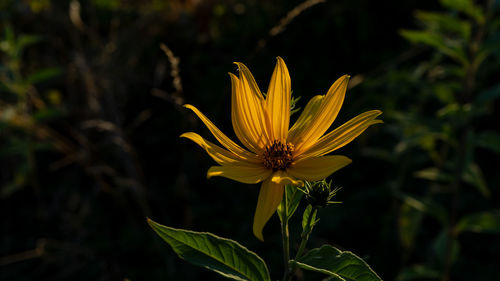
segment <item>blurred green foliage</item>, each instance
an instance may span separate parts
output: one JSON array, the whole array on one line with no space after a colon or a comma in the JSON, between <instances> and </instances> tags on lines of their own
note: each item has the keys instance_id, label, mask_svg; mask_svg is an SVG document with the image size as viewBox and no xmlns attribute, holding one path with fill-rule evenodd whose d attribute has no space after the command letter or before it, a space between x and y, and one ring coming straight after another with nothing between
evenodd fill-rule
<instances>
[{"instance_id":1,"label":"blurred green foliage","mask_svg":"<svg viewBox=\"0 0 500 281\"><path fill-rule=\"evenodd\" d=\"M275 216L266 229L266 243L253 239L250 224L259 188L221 179L206 180L205 172L212 163L202 150L178 138L182 132L205 130L202 124L180 106L184 103L194 103L226 133L232 132L230 121L230 83L226 73L235 70L231 62L240 60L249 66L264 92L276 56L283 56L290 71L297 108L303 107L309 98L325 91L342 73L353 75L344 105L335 126L367 109L382 109L384 125L369 129L360 139L339 151L353 159L353 163L331 177L335 186L343 186L335 198L343 202L320 210L322 223L318 225L310 247L328 243L359 253L384 280L496 280L499 275L500 227L499 173L500 135L497 124L500 95L500 32L499 1L458 0L386 2L362 1L217 1L126 1L0 0L0 211L2 215L0 249L0 280L218 280L218 276L180 261L148 227L145 216L175 227L211 232L239 241L267 261L273 279L279 278L272 268L281 267L279 224ZM292 247L298 248L298 237L292 237Z\"/></svg>"},{"instance_id":2,"label":"blurred green foliage","mask_svg":"<svg viewBox=\"0 0 500 281\"><path fill-rule=\"evenodd\" d=\"M500 84L497 78L498 65L498 18L494 17L496 3L490 1L483 6L470 1L444 1L440 2L445 8L442 12L416 10L415 15L420 28L411 30L403 29L399 33L418 48L423 48L418 61L409 67L403 67L386 73L381 81L397 83L402 86L411 87L415 98L409 101L411 105L401 107L401 102L393 101L394 107L385 115L399 124L392 129L399 141L389 155L387 150L371 150L402 168L398 172L398 180L392 187L394 195L402 200L397 203L399 236L402 248L403 266L396 280L452 280L463 279L493 280L484 269L477 268L474 274L470 267L456 266L470 263L466 248L462 250L462 232L471 232L489 234L499 234L500 219L491 186L498 185L498 178L491 175L492 153L498 153L496 139L500 136L495 127L496 90ZM438 225L431 230L421 231L426 227L426 217L434 218ZM419 240L423 232L427 235L425 240ZM486 102L482 102L485 96L492 97ZM399 98L408 101L405 95ZM490 140L484 143L485 136Z\"/></svg>"}]
</instances>

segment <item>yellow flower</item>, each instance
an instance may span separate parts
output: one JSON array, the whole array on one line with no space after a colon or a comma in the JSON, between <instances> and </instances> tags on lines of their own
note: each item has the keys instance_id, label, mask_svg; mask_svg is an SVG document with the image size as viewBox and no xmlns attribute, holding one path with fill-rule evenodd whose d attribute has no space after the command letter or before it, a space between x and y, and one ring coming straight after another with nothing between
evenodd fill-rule
<instances>
[{"instance_id":1,"label":"yellow flower","mask_svg":"<svg viewBox=\"0 0 500 281\"><path fill-rule=\"evenodd\" d=\"M343 102L349 78L347 74L340 78L331 86L326 95L317 95L310 100L293 126L289 129L290 117L291 85L289 73L284 61L279 56L271 79L266 98L262 94L248 68L243 63L236 63L239 69L239 78L229 72L232 84L232 124L237 137L245 148L235 143L224 134L204 115L192 105L184 105L196 114L225 149L210 142L193 132L188 132L180 135L193 141L203 148L220 166L210 167L206 177L221 176L244 183L253 184L262 182L254 217L253 232L256 237L263 241L262 230L282 200L285 184L302 185L302 180L315 181L323 179L351 162L348 157L336 155L323 156L346 145L363 132L370 125L383 122L376 119L382 112L378 110L371 110L359 115L332 131L323 136L337 116Z\"/></svg>"}]
</instances>

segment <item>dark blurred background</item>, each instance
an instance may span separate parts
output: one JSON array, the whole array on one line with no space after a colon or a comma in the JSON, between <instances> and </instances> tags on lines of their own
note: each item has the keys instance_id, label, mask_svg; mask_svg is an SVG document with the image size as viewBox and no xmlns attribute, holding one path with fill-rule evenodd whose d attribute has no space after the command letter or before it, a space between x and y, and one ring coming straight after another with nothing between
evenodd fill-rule
<instances>
[{"instance_id":1,"label":"dark blurred background","mask_svg":"<svg viewBox=\"0 0 500 281\"><path fill-rule=\"evenodd\" d=\"M252 235L251 226L259 188L221 178L206 179L206 169L215 164L201 148L178 135L192 130L214 141L206 127L181 105L187 103L195 105L229 136L235 139L230 120L230 80L226 72L237 72L232 61L241 61L251 69L262 91L266 91L277 55L283 57L289 68L294 97L302 97L297 106L302 108L313 95L324 94L336 79L345 73L352 76L344 105L333 127L369 109L382 109L384 124L371 127L363 135L337 153L353 158L353 163L330 177L336 186L344 187L335 198L344 203L320 210L320 222L308 246L315 247L327 242L363 257L384 280L497 280L500 275L500 194L500 135L498 123L500 90L500 36L499 1L446 0L438 1L371 1L367 0L305 1L88 0L0 0L0 211L1 217L0 280L222 280L221 276L182 261L146 224L146 216L168 226L209 232L236 240L259 254L269 264L273 280L282 276L282 257L279 222L275 215L264 230L266 241L261 243ZM292 249L298 246L300 219L298 214L291 223ZM322 276L308 273L296 280L322 280Z\"/></svg>"}]
</instances>

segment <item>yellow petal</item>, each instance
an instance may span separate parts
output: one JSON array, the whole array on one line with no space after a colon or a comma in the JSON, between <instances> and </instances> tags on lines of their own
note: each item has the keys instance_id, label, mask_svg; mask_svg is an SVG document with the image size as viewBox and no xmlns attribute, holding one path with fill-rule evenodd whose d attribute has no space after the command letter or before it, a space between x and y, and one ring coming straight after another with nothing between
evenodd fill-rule
<instances>
[{"instance_id":1,"label":"yellow petal","mask_svg":"<svg viewBox=\"0 0 500 281\"><path fill-rule=\"evenodd\" d=\"M244 107L242 102L240 82L238 78L233 74L229 73L231 80L232 87L231 110L231 115L233 128L238 138L242 143L246 147L250 150L257 154L261 151L264 146L265 138L264 140L263 135L258 135L255 131L252 124L253 120L248 120L247 115L244 114Z\"/></svg>"},{"instance_id":2,"label":"yellow petal","mask_svg":"<svg viewBox=\"0 0 500 281\"><path fill-rule=\"evenodd\" d=\"M260 190L256 209L254 217L253 230L254 235L260 240L264 241L262 232L265 225L270 218L276 210L283 198L284 184L278 184L271 181L271 179L268 179L263 182Z\"/></svg>"},{"instance_id":3,"label":"yellow petal","mask_svg":"<svg viewBox=\"0 0 500 281\"><path fill-rule=\"evenodd\" d=\"M276 65L273 73L270 82L266 99L266 107L271 123L271 135L273 140L279 140L284 144L287 137L289 125L290 117L291 84L289 73L287 68L282 58L278 56Z\"/></svg>"},{"instance_id":4,"label":"yellow petal","mask_svg":"<svg viewBox=\"0 0 500 281\"><path fill-rule=\"evenodd\" d=\"M287 173L293 176L293 177L309 181L316 181L324 179L330 175L334 172L344 167L352 162L348 157L335 155L333 156L326 156L315 158L310 158L302 160L292 164L292 166L287 169Z\"/></svg>"},{"instance_id":5,"label":"yellow petal","mask_svg":"<svg viewBox=\"0 0 500 281\"><path fill-rule=\"evenodd\" d=\"M253 76L248 68L242 63L238 62L233 62L238 66L238 70L240 74L240 80L242 81L244 90L247 90L258 99L263 101L264 99L260 90Z\"/></svg>"},{"instance_id":6,"label":"yellow petal","mask_svg":"<svg viewBox=\"0 0 500 281\"><path fill-rule=\"evenodd\" d=\"M376 120L375 118L383 113L378 110L371 110L363 113L353 118L341 126L322 137L312 146L296 159L322 156L342 147L352 141L371 125L379 123L383 123L382 120Z\"/></svg>"},{"instance_id":7,"label":"yellow petal","mask_svg":"<svg viewBox=\"0 0 500 281\"><path fill-rule=\"evenodd\" d=\"M298 134L294 138L292 143L294 143L297 154L300 154L317 141L330 126L337 116L340 109L343 103L349 79L349 75L345 75L340 78L332 85L312 118L311 123Z\"/></svg>"},{"instance_id":8,"label":"yellow petal","mask_svg":"<svg viewBox=\"0 0 500 281\"><path fill-rule=\"evenodd\" d=\"M231 140L214 125L208 118L195 107L191 105L187 104L183 107L185 107L193 111L207 127L218 141L227 149L233 153L242 157L246 159L251 159L254 155L242 148Z\"/></svg>"},{"instance_id":9,"label":"yellow petal","mask_svg":"<svg viewBox=\"0 0 500 281\"><path fill-rule=\"evenodd\" d=\"M232 153L204 139L199 135L193 132L188 132L181 135L180 137L188 138L197 144L201 147L206 150L206 151L218 164L223 165L242 165L252 163L256 164L260 162L256 154L253 158L245 158L238 155Z\"/></svg>"},{"instance_id":10,"label":"yellow petal","mask_svg":"<svg viewBox=\"0 0 500 281\"><path fill-rule=\"evenodd\" d=\"M306 106L299 117L290 130L288 134L288 141L293 143L296 141L296 137L306 128L310 125L312 121L324 98L324 95L317 95L310 99Z\"/></svg>"},{"instance_id":11,"label":"yellow petal","mask_svg":"<svg viewBox=\"0 0 500 281\"><path fill-rule=\"evenodd\" d=\"M249 131L248 135L252 137L254 141L262 151L266 147L264 146L270 142L268 128L270 128L270 122L265 111L264 106L265 101L251 73L244 64L235 62L239 68L239 86L236 92L236 103L237 109L236 109L241 117L240 122L240 129L246 129Z\"/></svg>"},{"instance_id":12,"label":"yellow petal","mask_svg":"<svg viewBox=\"0 0 500 281\"><path fill-rule=\"evenodd\" d=\"M266 179L271 175L272 171L261 166L257 165L244 165L239 166L214 166L210 167L207 173L207 178L210 178L214 176L220 176L244 183L251 184L258 183Z\"/></svg>"},{"instance_id":13,"label":"yellow petal","mask_svg":"<svg viewBox=\"0 0 500 281\"><path fill-rule=\"evenodd\" d=\"M280 184L291 185L298 186L302 186L304 185L303 181L299 180L297 180L289 176L286 172L282 171L277 171L272 175L271 180L273 183Z\"/></svg>"}]
</instances>

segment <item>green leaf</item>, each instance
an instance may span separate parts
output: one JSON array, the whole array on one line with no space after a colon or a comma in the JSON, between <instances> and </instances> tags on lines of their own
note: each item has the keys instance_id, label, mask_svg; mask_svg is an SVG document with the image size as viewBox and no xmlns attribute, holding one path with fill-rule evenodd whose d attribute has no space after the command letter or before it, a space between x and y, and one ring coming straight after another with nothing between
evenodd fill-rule
<instances>
[{"instance_id":1,"label":"green leaf","mask_svg":"<svg viewBox=\"0 0 500 281\"><path fill-rule=\"evenodd\" d=\"M417 171L413 174L416 178L427 179L425 180L444 182L449 182L453 180L453 177L449 174L441 171L436 167L430 167L419 171Z\"/></svg>"},{"instance_id":2,"label":"green leaf","mask_svg":"<svg viewBox=\"0 0 500 281\"><path fill-rule=\"evenodd\" d=\"M404 202L400 206L400 213L398 221L399 235L401 243L404 249L410 252L413 248L416 236L420 228L424 213L414 208L410 205Z\"/></svg>"},{"instance_id":3,"label":"green leaf","mask_svg":"<svg viewBox=\"0 0 500 281\"><path fill-rule=\"evenodd\" d=\"M172 228L161 225L149 219L148 220L149 224L161 238L167 242L177 254L181 258L189 262L194 264L216 272L224 276L235 280L270 281L269 273L265 262L257 255L233 240L222 238L210 233L204 233Z\"/></svg>"},{"instance_id":4,"label":"green leaf","mask_svg":"<svg viewBox=\"0 0 500 281\"><path fill-rule=\"evenodd\" d=\"M21 165L17 166L16 167L16 172L13 180L0 188L0 198L4 199L10 197L11 195L25 187L28 181L30 172L29 166L26 162Z\"/></svg>"},{"instance_id":5,"label":"green leaf","mask_svg":"<svg viewBox=\"0 0 500 281\"><path fill-rule=\"evenodd\" d=\"M41 38L39 36L33 35L20 35L17 40L17 46L18 51L22 51L25 48L29 46L39 42Z\"/></svg>"},{"instance_id":6,"label":"green leaf","mask_svg":"<svg viewBox=\"0 0 500 281\"><path fill-rule=\"evenodd\" d=\"M448 235L449 231L449 227L445 227L434 241L432 247L436 255L441 263L444 264L448 261L446 261L448 253L446 252L450 251L449 261L452 265L455 262L459 255L460 249L460 245L456 237L451 237ZM451 239L450 244L451 248L448 250L448 239Z\"/></svg>"},{"instance_id":7,"label":"green leaf","mask_svg":"<svg viewBox=\"0 0 500 281\"><path fill-rule=\"evenodd\" d=\"M459 233L466 231L470 232L483 233L500 234L500 210L493 210L495 211L484 212L468 215L464 217L460 220L456 226L455 231Z\"/></svg>"},{"instance_id":8,"label":"green leaf","mask_svg":"<svg viewBox=\"0 0 500 281\"><path fill-rule=\"evenodd\" d=\"M32 115L33 119L34 119L40 122L51 120L61 116L62 113L59 111L54 109L48 108L44 108L40 110L39 110Z\"/></svg>"},{"instance_id":9,"label":"green leaf","mask_svg":"<svg viewBox=\"0 0 500 281\"><path fill-rule=\"evenodd\" d=\"M445 104L449 104L456 103L456 100L454 94L454 89L447 84L443 83L439 83L439 84L434 85L433 89L436 97L443 103Z\"/></svg>"},{"instance_id":10,"label":"green leaf","mask_svg":"<svg viewBox=\"0 0 500 281\"><path fill-rule=\"evenodd\" d=\"M10 25L6 25L4 29L4 37L0 42L0 49L3 53L4 52L10 56L12 56L15 42L15 36L13 30Z\"/></svg>"},{"instance_id":11,"label":"green leaf","mask_svg":"<svg viewBox=\"0 0 500 281\"><path fill-rule=\"evenodd\" d=\"M28 85L34 84L45 81L56 76L60 75L61 71L59 68L46 68L40 70L35 73L28 76L25 81Z\"/></svg>"},{"instance_id":12,"label":"green leaf","mask_svg":"<svg viewBox=\"0 0 500 281\"><path fill-rule=\"evenodd\" d=\"M291 264L307 270L323 273L335 277L333 280L340 280L344 281L348 280L359 281L377 281L382 280L369 266L366 262L351 252L347 251L341 251L329 245L323 245L322 247L311 250L297 261L291 261Z\"/></svg>"},{"instance_id":13,"label":"green leaf","mask_svg":"<svg viewBox=\"0 0 500 281\"><path fill-rule=\"evenodd\" d=\"M459 62L464 65L468 65L468 60L462 47L458 45L451 41L446 41L442 35L433 33L428 31L410 30L401 30L400 35L411 42L416 44L418 43L427 45L432 47L436 49Z\"/></svg>"},{"instance_id":14,"label":"green leaf","mask_svg":"<svg viewBox=\"0 0 500 281\"><path fill-rule=\"evenodd\" d=\"M397 194L403 201L406 204L437 219L442 225L446 225L448 223L447 214L446 210L442 206L435 203L428 199L417 198L415 197L404 194Z\"/></svg>"},{"instance_id":15,"label":"green leaf","mask_svg":"<svg viewBox=\"0 0 500 281\"><path fill-rule=\"evenodd\" d=\"M295 113L299 112L301 108L296 106L298 102L301 98L301 96L298 96L297 98L292 95L290 105L290 116L291 116Z\"/></svg>"},{"instance_id":16,"label":"green leaf","mask_svg":"<svg viewBox=\"0 0 500 281\"><path fill-rule=\"evenodd\" d=\"M487 149L495 153L500 154L500 134L494 131L487 131L480 133L475 139L475 144L480 147Z\"/></svg>"},{"instance_id":17,"label":"green leaf","mask_svg":"<svg viewBox=\"0 0 500 281\"><path fill-rule=\"evenodd\" d=\"M439 118L450 117L450 119L460 117L459 115L463 115L463 111L461 105L457 102L453 102L447 104L442 108L437 111L437 115Z\"/></svg>"},{"instance_id":18,"label":"green leaf","mask_svg":"<svg viewBox=\"0 0 500 281\"><path fill-rule=\"evenodd\" d=\"M285 193L287 205L287 218L285 219L289 220L293 215L298 207L301 200L304 194L303 192L299 190L296 186L286 185L285 188ZM283 208L282 204L280 204L277 211L281 221L283 221ZM283 199L282 203L286 201L284 200Z\"/></svg>"},{"instance_id":19,"label":"green leaf","mask_svg":"<svg viewBox=\"0 0 500 281\"><path fill-rule=\"evenodd\" d=\"M316 220L316 212L312 213L314 214L311 214L312 210L312 206L310 205L309 204L303 214L302 225L303 232L304 231L306 231L307 223L309 219L310 216L312 215L311 222L311 227L313 227L317 221Z\"/></svg>"},{"instance_id":20,"label":"green leaf","mask_svg":"<svg viewBox=\"0 0 500 281\"><path fill-rule=\"evenodd\" d=\"M287 185L286 188L287 199L288 205L287 209L288 211L288 218L291 218L292 216L295 212L304 194L303 192L299 190L296 186Z\"/></svg>"},{"instance_id":21,"label":"green leaf","mask_svg":"<svg viewBox=\"0 0 500 281\"><path fill-rule=\"evenodd\" d=\"M426 25L427 28L437 33L445 35L457 35L465 41L469 41L471 33L471 25L468 21L461 20L451 15L442 13L433 12L417 11L415 16Z\"/></svg>"},{"instance_id":22,"label":"green leaf","mask_svg":"<svg viewBox=\"0 0 500 281\"><path fill-rule=\"evenodd\" d=\"M462 176L462 179L466 182L477 188L477 189L484 197L488 198L492 195L487 185L483 174L480 168L477 164L471 162L465 171Z\"/></svg>"},{"instance_id":23,"label":"green leaf","mask_svg":"<svg viewBox=\"0 0 500 281\"><path fill-rule=\"evenodd\" d=\"M473 0L440 0L441 4L446 7L450 8L454 10L462 12L467 15L474 19L479 23L484 23L485 19L484 13L480 7L475 5L474 4Z\"/></svg>"}]
</instances>

